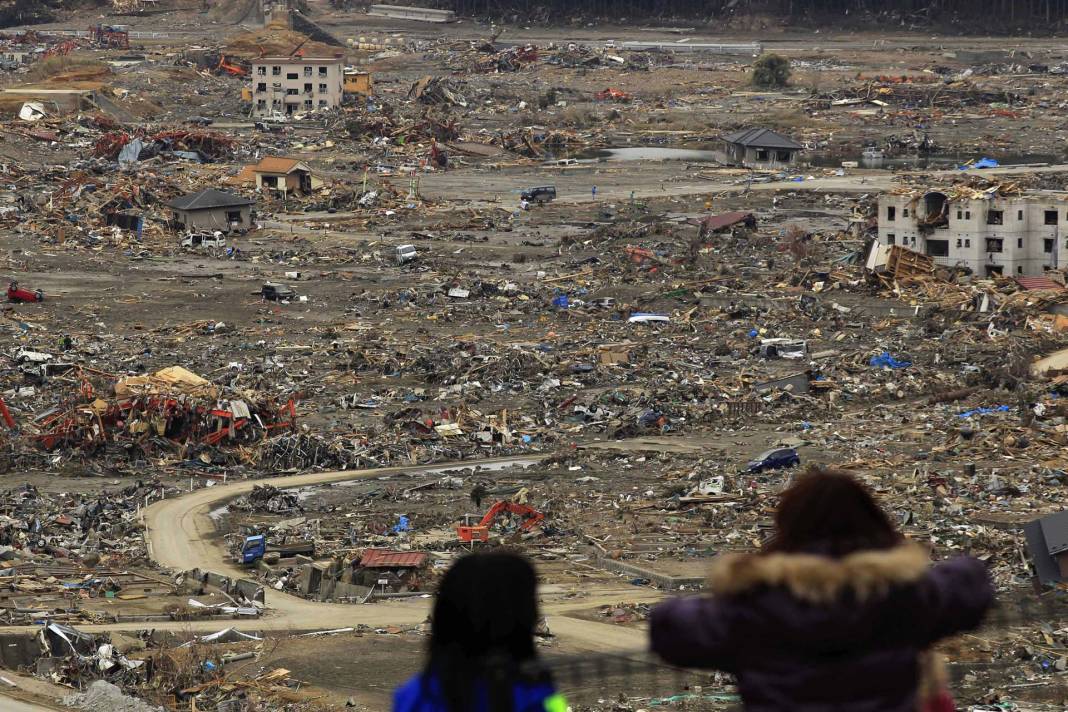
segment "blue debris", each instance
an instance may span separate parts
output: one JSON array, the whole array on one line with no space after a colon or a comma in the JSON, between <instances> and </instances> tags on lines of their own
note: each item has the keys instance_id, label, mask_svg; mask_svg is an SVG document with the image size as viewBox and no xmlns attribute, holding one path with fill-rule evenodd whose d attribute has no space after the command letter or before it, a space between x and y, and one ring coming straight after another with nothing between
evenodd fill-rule
<instances>
[{"instance_id":1,"label":"blue debris","mask_svg":"<svg viewBox=\"0 0 1068 712\"><path fill-rule=\"evenodd\" d=\"M908 361L904 361L896 359L889 352L885 351L880 354L871 358L869 362L869 366L879 368L897 369L910 367L912 363Z\"/></svg>"},{"instance_id":2,"label":"blue debris","mask_svg":"<svg viewBox=\"0 0 1068 712\"><path fill-rule=\"evenodd\" d=\"M404 515L400 515L397 524L390 530L394 533L398 533L411 531L412 528L408 517Z\"/></svg>"},{"instance_id":3,"label":"blue debris","mask_svg":"<svg viewBox=\"0 0 1068 712\"><path fill-rule=\"evenodd\" d=\"M962 171L972 169L986 169L999 167L999 162L989 157L984 157L972 163L962 165L957 168Z\"/></svg>"},{"instance_id":4,"label":"blue debris","mask_svg":"<svg viewBox=\"0 0 1068 712\"><path fill-rule=\"evenodd\" d=\"M966 418L978 415L984 415L999 412L1007 412L1010 410L1010 406L1006 405L998 405L1000 406L988 407L981 407L958 414L958 418Z\"/></svg>"}]
</instances>

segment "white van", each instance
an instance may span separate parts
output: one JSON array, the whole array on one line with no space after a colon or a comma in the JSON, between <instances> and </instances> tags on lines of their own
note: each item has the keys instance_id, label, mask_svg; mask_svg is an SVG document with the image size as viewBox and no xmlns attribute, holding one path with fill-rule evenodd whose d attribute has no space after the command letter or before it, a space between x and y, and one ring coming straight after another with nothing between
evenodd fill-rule
<instances>
[{"instance_id":1,"label":"white van","mask_svg":"<svg viewBox=\"0 0 1068 712\"><path fill-rule=\"evenodd\" d=\"M185 238L181 243L181 247L186 248L226 248L226 239L222 232L216 231L214 232L202 232L192 233Z\"/></svg>"}]
</instances>

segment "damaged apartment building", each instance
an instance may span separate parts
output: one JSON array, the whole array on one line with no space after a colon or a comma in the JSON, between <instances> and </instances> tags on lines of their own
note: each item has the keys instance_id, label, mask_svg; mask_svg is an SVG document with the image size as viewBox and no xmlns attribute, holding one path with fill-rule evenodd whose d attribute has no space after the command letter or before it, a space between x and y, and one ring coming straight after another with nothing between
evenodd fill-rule
<instances>
[{"instance_id":1,"label":"damaged apartment building","mask_svg":"<svg viewBox=\"0 0 1068 712\"><path fill-rule=\"evenodd\" d=\"M1068 193L1049 191L1021 191L1012 187L981 191L955 189L932 190L880 195L878 210L878 240L884 246L898 245L932 257L936 264L948 267L963 267L980 276L1003 275L1007 276L1034 275L1068 266Z\"/></svg>"},{"instance_id":2,"label":"damaged apartment building","mask_svg":"<svg viewBox=\"0 0 1068 712\"><path fill-rule=\"evenodd\" d=\"M285 57L264 57L254 61L252 77L253 112L256 117L267 117L307 112L316 109L338 107L342 102L344 90L343 61L339 58Z\"/></svg>"}]
</instances>

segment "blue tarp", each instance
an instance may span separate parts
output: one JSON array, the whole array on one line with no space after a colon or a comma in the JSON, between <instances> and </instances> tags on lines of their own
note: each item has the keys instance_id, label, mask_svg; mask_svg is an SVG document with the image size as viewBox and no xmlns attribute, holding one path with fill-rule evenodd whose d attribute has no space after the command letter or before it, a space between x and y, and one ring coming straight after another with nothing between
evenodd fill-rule
<instances>
[{"instance_id":1,"label":"blue tarp","mask_svg":"<svg viewBox=\"0 0 1068 712\"><path fill-rule=\"evenodd\" d=\"M959 170L980 169L994 168L999 167L999 162L989 157L984 157L969 164L962 165L958 167Z\"/></svg>"},{"instance_id":2,"label":"blue tarp","mask_svg":"<svg viewBox=\"0 0 1068 712\"><path fill-rule=\"evenodd\" d=\"M394 533L406 532L411 530L411 526L408 517L404 515L400 515L397 524L390 530Z\"/></svg>"},{"instance_id":3,"label":"blue tarp","mask_svg":"<svg viewBox=\"0 0 1068 712\"><path fill-rule=\"evenodd\" d=\"M896 359L885 351L880 354L871 358L869 364L871 367L895 369L906 368L912 365L910 361L901 361Z\"/></svg>"},{"instance_id":4,"label":"blue tarp","mask_svg":"<svg viewBox=\"0 0 1068 712\"><path fill-rule=\"evenodd\" d=\"M962 418L966 418L978 415L983 415L998 412L1008 412L1011 408L1007 405L998 405L1000 406L988 407L981 407L959 414L958 417Z\"/></svg>"}]
</instances>

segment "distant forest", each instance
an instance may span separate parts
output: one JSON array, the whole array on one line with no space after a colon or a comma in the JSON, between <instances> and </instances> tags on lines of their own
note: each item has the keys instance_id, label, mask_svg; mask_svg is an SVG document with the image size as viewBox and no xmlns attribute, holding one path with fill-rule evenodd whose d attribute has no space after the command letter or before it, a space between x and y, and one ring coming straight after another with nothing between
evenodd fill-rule
<instances>
[{"instance_id":1,"label":"distant forest","mask_svg":"<svg viewBox=\"0 0 1068 712\"><path fill-rule=\"evenodd\" d=\"M823 21L832 24L848 23L880 18L913 25L919 24L962 25L995 33L1026 25L1051 31L1068 20L1068 0L436 0L435 4L467 16L500 17L515 13L523 17L561 20L574 17L621 18L678 18L729 19L733 17L762 16L798 21ZM429 3L407 0L398 4L425 5Z\"/></svg>"}]
</instances>

